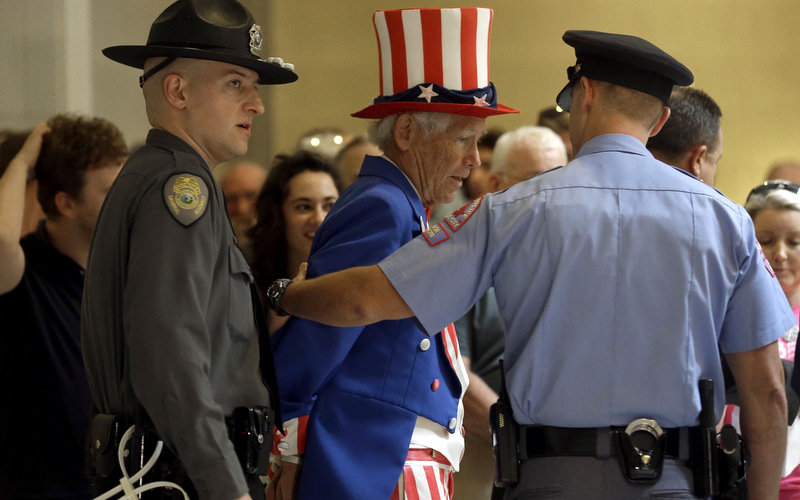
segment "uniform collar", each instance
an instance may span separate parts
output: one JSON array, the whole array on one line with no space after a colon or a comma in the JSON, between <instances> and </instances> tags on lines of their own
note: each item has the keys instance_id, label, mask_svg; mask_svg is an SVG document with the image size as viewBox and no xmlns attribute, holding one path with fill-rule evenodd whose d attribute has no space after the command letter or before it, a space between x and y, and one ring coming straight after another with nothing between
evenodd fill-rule
<instances>
[{"instance_id":1,"label":"uniform collar","mask_svg":"<svg viewBox=\"0 0 800 500\"><path fill-rule=\"evenodd\" d=\"M187 143L175 135L163 129L151 129L148 133L146 140L146 144L148 145L181 152L195 155L204 164L206 164L202 157L198 152Z\"/></svg>"},{"instance_id":2,"label":"uniform collar","mask_svg":"<svg viewBox=\"0 0 800 500\"><path fill-rule=\"evenodd\" d=\"M595 137L586 142L576 154L575 159L591 154L603 152L621 152L653 158L653 156L639 140L627 134L604 134Z\"/></svg>"},{"instance_id":3,"label":"uniform collar","mask_svg":"<svg viewBox=\"0 0 800 500\"><path fill-rule=\"evenodd\" d=\"M382 178L400 188L411 204L414 211L414 218L423 217L423 220L427 220L426 212L420 197L417 191L405 173L395 163L385 156L380 157L367 155L362 166L359 176L374 176Z\"/></svg>"}]
</instances>

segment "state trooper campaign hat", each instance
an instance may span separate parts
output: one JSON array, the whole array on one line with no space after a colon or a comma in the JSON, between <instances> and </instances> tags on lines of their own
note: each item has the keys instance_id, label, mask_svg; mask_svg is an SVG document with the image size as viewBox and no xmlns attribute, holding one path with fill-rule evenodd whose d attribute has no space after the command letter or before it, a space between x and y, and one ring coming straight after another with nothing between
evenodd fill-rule
<instances>
[{"instance_id":1,"label":"state trooper campaign hat","mask_svg":"<svg viewBox=\"0 0 800 500\"><path fill-rule=\"evenodd\" d=\"M419 111L442 112L482 118L493 115L519 112L497 102L497 94L494 84L489 81L489 38L493 13L490 8L436 8L384 10L374 12L373 21L379 46L380 96L374 99L373 104L351 115L360 118L380 118L403 111Z\"/></svg>"},{"instance_id":2,"label":"state trooper campaign hat","mask_svg":"<svg viewBox=\"0 0 800 500\"><path fill-rule=\"evenodd\" d=\"M693 82L693 74L687 67L662 50L644 39L634 36L583 30L570 30L565 32L562 38L569 45L574 47L577 60L576 64L567 69L568 82L558 95L556 100L559 107L566 111L570 110L573 85L583 76L633 89L659 98L666 105L674 85L687 86Z\"/></svg>"},{"instance_id":3,"label":"state trooper campaign hat","mask_svg":"<svg viewBox=\"0 0 800 500\"><path fill-rule=\"evenodd\" d=\"M168 57L165 61L151 69L140 78L140 87L149 76L160 70L179 57L210 60L224 62L250 69L258 73L260 84L277 84L293 82L298 78L293 66L276 57L261 58L262 42L261 28L247 9L235 0L178 0L165 9L152 24L146 45L140 46L127 45L107 47L102 51L105 56L119 63L142 69L147 58L154 57Z\"/></svg>"}]
</instances>

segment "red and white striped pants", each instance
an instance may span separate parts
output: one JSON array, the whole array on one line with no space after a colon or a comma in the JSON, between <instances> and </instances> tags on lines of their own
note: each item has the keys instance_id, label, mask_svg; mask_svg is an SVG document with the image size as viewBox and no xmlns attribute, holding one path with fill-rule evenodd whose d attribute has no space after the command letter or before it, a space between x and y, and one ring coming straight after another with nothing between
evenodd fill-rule
<instances>
[{"instance_id":1,"label":"red and white striped pants","mask_svg":"<svg viewBox=\"0 0 800 500\"><path fill-rule=\"evenodd\" d=\"M446 458L439 453L431 449L410 449L402 473L390 500L451 500L453 496L453 467Z\"/></svg>"}]
</instances>

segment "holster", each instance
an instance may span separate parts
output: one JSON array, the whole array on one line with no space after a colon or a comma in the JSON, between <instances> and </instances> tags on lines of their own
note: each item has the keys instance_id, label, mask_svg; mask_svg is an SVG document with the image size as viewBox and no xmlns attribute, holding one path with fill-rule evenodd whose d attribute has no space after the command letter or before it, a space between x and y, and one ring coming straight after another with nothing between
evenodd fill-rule
<instances>
[{"instance_id":1,"label":"holster","mask_svg":"<svg viewBox=\"0 0 800 500\"><path fill-rule=\"evenodd\" d=\"M519 468L519 455L518 451L519 433L519 426L514 420L509 403L501 398L490 407L490 425L494 458L494 485L500 487L513 486L518 482Z\"/></svg>"},{"instance_id":2,"label":"holster","mask_svg":"<svg viewBox=\"0 0 800 500\"><path fill-rule=\"evenodd\" d=\"M89 435L88 467L93 495L99 495L118 485L122 474L118 460L118 450L123 434L134 422L137 428L127 446L124 461L130 476L140 469L153 453L160 438L143 409L137 412L135 420L116 415L96 414L92 419ZM268 456L272 441L273 412L267 407L237 407L226 421L229 437L232 442L243 471L248 475L266 475L268 468ZM183 465L168 447L164 447L155 466L145 477L146 482L169 481L180 485L194 498L196 494L194 487ZM176 489L161 489L146 492L141 497L145 499L182 499L182 494Z\"/></svg>"},{"instance_id":3,"label":"holster","mask_svg":"<svg viewBox=\"0 0 800 500\"><path fill-rule=\"evenodd\" d=\"M746 468L749 461L749 453L745 444L733 426L726 424L721 430L718 437L717 459L719 483L719 492L714 499L739 500L747 500L749 496L746 478Z\"/></svg>"},{"instance_id":4,"label":"holster","mask_svg":"<svg viewBox=\"0 0 800 500\"><path fill-rule=\"evenodd\" d=\"M519 443L520 435L519 426L514 419L511 403L506 387L503 359L499 360L501 380L501 386L498 400L490 408L490 429L491 433L494 459L494 485L499 488L516 485L519 477L520 450Z\"/></svg>"},{"instance_id":5,"label":"holster","mask_svg":"<svg viewBox=\"0 0 800 500\"><path fill-rule=\"evenodd\" d=\"M97 414L92 417L89 433L89 451L88 455L89 461L88 468L90 477L118 479L120 474L118 463L117 452L122 436L130 424L126 419L120 416L105 414Z\"/></svg>"},{"instance_id":6,"label":"holster","mask_svg":"<svg viewBox=\"0 0 800 500\"><path fill-rule=\"evenodd\" d=\"M253 475L267 475L269 462L268 457L272 442L272 428L274 424L274 414L269 407L238 407L226 421L228 427L229 435L244 472Z\"/></svg>"}]
</instances>

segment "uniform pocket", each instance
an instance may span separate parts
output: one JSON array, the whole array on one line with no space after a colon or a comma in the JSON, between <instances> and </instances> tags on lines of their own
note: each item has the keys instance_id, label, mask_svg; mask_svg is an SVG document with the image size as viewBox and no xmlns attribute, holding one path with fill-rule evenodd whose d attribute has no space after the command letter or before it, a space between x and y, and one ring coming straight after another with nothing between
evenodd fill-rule
<instances>
[{"instance_id":1,"label":"uniform pocket","mask_svg":"<svg viewBox=\"0 0 800 500\"><path fill-rule=\"evenodd\" d=\"M229 250L229 264L230 270L228 316L228 324L232 336L248 339L255 335L256 329L254 318L252 299L250 286L254 279L245 258L237 247L231 246Z\"/></svg>"}]
</instances>

